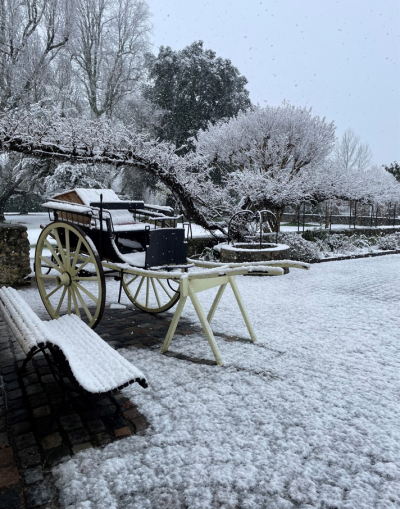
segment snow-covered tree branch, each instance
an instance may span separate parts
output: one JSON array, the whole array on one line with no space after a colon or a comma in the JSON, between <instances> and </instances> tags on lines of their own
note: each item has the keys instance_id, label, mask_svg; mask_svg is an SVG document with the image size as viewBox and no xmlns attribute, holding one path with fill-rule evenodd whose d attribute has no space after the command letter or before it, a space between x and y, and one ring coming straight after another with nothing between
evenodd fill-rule
<instances>
[{"instance_id":1,"label":"snow-covered tree branch","mask_svg":"<svg viewBox=\"0 0 400 509\"><path fill-rule=\"evenodd\" d=\"M221 225L214 220L223 205L218 205L220 191L213 186L208 176L208 168L195 154L189 154L185 157L178 156L175 152L175 146L164 142L160 143L119 123L112 122L104 117L93 120L84 118L76 119L62 117L53 110L47 110L35 106L29 111L21 111L7 112L0 117L0 151L12 151L44 159L50 158L61 161L84 163L110 164L120 168L132 166L152 174L172 191L185 214L193 221L210 230L223 230Z\"/></svg>"},{"instance_id":2,"label":"snow-covered tree branch","mask_svg":"<svg viewBox=\"0 0 400 509\"><path fill-rule=\"evenodd\" d=\"M270 208L280 211L287 205L296 205L303 201L316 203L334 198L355 200L371 203L400 202L400 186L391 174L382 169L338 168L327 158L334 143L334 126L316 117L312 117L311 111L284 105L278 108L258 109L241 114L235 119L209 127L208 131L201 131L195 141L197 151L179 157L173 144L153 140L145 133L103 117L96 119L63 117L56 111L33 106L30 110L7 112L0 117L0 151L13 151L32 157L77 163L107 164L119 169L134 167L153 176L171 190L182 210L189 219L209 230L225 231L224 224L216 219L231 217L239 209L261 209ZM223 174L222 185L217 185L211 177L216 164L220 164Z\"/></svg>"}]
</instances>

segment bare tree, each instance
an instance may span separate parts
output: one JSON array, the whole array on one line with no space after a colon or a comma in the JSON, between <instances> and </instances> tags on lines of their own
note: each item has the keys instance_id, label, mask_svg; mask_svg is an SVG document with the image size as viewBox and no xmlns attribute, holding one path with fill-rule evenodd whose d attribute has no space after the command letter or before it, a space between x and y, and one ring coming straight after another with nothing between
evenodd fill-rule
<instances>
[{"instance_id":1,"label":"bare tree","mask_svg":"<svg viewBox=\"0 0 400 509\"><path fill-rule=\"evenodd\" d=\"M71 0L0 0L0 110L18 107L21 103L36 102L44 90L44 83L50 64L66 44L69 38L72 19Z\"/></svg>"},{"instance_id":2,"label":"bare tree","mask_svg":"<svg viewBox=\"0 0 400 509\"><path fill-rule=\"evenodd\" d=\"M81 84L76 79L70 56L68 51L62 51L58 56L54 63L48 85L46 87L46 95L47 101L42 101L43 104L47 102L49 106L56 106L64 116L82 116L87 109L87 103L84 98Z\"/></svg>"},{"instance_id":3,"label":"bare tree","mask_svg":"<svg viewBox=\"0 0 400 509\"><path fill-rule=\"evenodd\" d=\"M104 114L111 116L116 106L122 98L132 93L143 72L144 64L144 55L149 46L148 35L151 29L149 21L150 14L147 3L143 0L77 0L77 29L71 44L71 56L75 65L75 71L83 86L88 103L93 114L98 117Z\"/></svg>"},{"instance_id":4,"label":"bare tree","mask_svg":"<svg viewBox=\"0 0 400 509\"><path fill-rule=\"evenodd\" d=\"M357 171L370 169L372 162L372 154L369 145L366 143L361 143L360 137L355 134L351 129L347 129L344 133L341 139L337 141L333 152L332 159L334 165L338 170L347 171Z\"/></svg>"}]
</instances>

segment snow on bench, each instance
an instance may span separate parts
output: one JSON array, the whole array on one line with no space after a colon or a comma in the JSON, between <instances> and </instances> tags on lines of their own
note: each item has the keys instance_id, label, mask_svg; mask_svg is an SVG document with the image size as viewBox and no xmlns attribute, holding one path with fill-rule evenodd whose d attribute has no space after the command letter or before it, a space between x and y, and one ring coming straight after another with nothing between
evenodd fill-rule
<instances>
[{"instance_id":1,"label":"snow on bench","mask_svg":"<svg viewBox=\"0 0 400 509\"><path fill-rule=\"evenodd\" d=\"M119 389L135 382L139 383L143 388L147 387L146 379L143 373L123 357L75 315L66 315L56 320L44 322L36 315L22 297L20 293L12 288L2 287L0 291L0 309L5 319L27 357L26 361L33 357L36 353L46 347L57 347L61 350L69 364L72 373L77 383L85 390L91 393L105 393Z\"/></svg>"}]
</instances>

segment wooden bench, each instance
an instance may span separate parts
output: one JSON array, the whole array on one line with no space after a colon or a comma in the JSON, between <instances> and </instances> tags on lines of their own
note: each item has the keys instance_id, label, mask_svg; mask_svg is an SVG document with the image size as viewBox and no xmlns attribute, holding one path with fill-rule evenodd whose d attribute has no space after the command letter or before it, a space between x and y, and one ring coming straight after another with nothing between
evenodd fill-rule
<instances>
[{"instance_id":1,"label":"wooden bench","mask_svg":"<svg viewBox=\"0 0 400 509\"><path fill-rule=\"evenodd\" d=\"M82 393L88 393L101 397L108 397L119 407L112 393L136 382L144 388L148 387L146 379L142 372L129 362L103 340L76 315L66 315L56 320L45 322L39 318L25 301L19 292L9 287L2 287L0 291L0 309L6 321L26 356L20 371L24 371L27 363L37 352L43 352L49 364L52 374L63 389L63 397L60 405L53 416L52 423L62 408L68 388L64 382L63 376L67 376L73 386L72 390Z\"/></svg>"}]
</instances>

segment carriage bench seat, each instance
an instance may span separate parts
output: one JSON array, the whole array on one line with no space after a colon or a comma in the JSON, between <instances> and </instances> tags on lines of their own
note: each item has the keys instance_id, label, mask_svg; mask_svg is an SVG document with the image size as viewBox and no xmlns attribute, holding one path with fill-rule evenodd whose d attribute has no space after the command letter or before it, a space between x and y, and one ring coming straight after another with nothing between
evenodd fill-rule
<instances>
[{"instance_id":1,"label":"carriage bench seat","mask_svg":"<svg viewBox=\"0 0 400 509\"><path fill-rule=\"evenodd\" d=\"M43 352L57 381L63 386L63 375L68 376L75 390L111 397L115 403L112 393L135 382L145 388L147 387L146 379L142 372L129 362L103 340L76 315L65 315L56 320L46 322L41 320L33 311L23 298L21 293L10 287L2 287L0 291L0 309L5 319L26 356L21 371L25 369L26 364L37 352ZM52 359L48 356L47 351L51 351Z\"/></svg>"}]
</instances>

